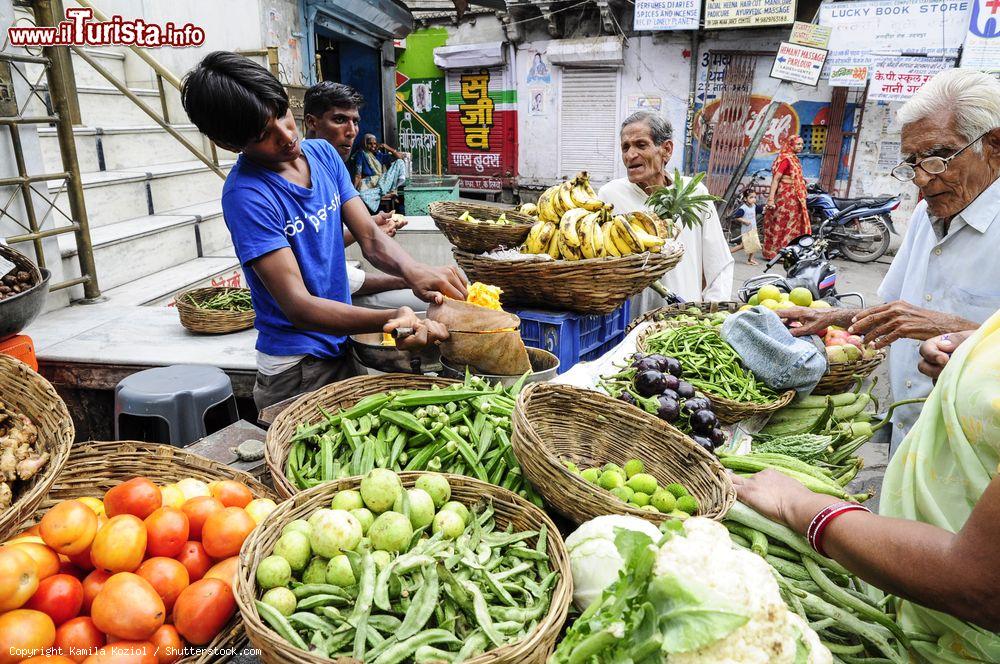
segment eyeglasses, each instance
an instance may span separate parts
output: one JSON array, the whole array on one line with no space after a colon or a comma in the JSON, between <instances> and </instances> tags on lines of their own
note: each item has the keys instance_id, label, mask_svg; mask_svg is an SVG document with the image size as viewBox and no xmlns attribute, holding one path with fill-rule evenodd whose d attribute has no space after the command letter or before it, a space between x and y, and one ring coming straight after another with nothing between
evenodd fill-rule
<instances>
[{"instance_id":1,"label":"eyeglasses","mask_svg":"<svg viewBox=\"0 0 1000 664\"><path fill-rule=\"evenodd\" d=\"M913 164L908 163L905 161L900 163L891 171L891 175L898 180L904 182L912 181L916 176L916 168L920 168L926 173L930 175L937 175L946 171L950 162L961 154L967 149L976 143L992 130L989 130L978 137L960 149L949 157L945 158L934 156L927 157Z\"/></svg>"}]
</instances>

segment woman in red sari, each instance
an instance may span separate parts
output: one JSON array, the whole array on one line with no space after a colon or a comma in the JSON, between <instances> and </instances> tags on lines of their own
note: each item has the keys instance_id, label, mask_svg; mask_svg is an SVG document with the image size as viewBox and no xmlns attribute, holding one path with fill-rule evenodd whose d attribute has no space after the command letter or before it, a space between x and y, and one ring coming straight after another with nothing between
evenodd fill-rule
<instances>
[{"instance_id":1,"label":"woman in red sari","mask_svg":"<svg viewBox=\"0 0 1000 664\"><path fill-rule=\"evenodd\" d=\"M811 226L806 201L806 184L797 154L803 149L803 139L796 134L785 140L772 166L772 180L764 215L764 233L763 256L767 261L774 257L780 249L799 236L811 233Z\"/></svg>"}]
</instances>

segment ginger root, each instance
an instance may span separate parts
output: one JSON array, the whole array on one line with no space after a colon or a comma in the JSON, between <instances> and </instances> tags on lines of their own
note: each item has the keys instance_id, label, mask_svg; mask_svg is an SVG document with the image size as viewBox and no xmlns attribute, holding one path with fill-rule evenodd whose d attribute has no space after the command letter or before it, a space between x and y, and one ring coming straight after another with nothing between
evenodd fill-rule
<instances>
[{"instance_id":1,"label":"ginger root","mask_svg":"<svg viewBox=\"0 0 1000 664\"><path fill-rule=\"evenodd\" d=\"M27 416L12 409L0 401L0 510L8 508L13 501L13 490L12 483L17 480L30 480L48 463L49 455L38 448L38 430Z\"/></svg>"}]
</instances>

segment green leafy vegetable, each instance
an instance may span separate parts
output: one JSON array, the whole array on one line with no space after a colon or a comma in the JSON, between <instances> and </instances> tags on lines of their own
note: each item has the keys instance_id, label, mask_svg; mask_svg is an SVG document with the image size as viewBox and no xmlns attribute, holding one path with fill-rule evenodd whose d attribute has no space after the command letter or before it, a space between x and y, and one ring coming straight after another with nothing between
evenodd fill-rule
<instances>
[{"instance_id":1,"label":"green leafy vegetable","mask_svg":"<svg viewBox=\"0 0 1000 664\"><path fill-rule=\"evenodd\" d=\"M748 622L749 616L737 606L696 581L690 579L682 580L674 574L666 574L655 578L650 584L648 595L659 616L659 624L663 639L661 649L667 653L689 652L706 646L727 636Z\"/></svg>"},{"instance_id":2,"label":"green leafy vegetable","mask_svg":"<svg viewBox=\"0 0 1000 664\"><path fill-rule=\"evenodd\" d=\"M658 189L651 194L646 203L649 208L662 219L676 222L687 228L692 228L702 225L702 216L710 204L722 200L714 195L695 193L698 186L705 177L706 173L699 173L683 183L680 171L675 169L671 184Z\"/></svg>"}]
</instances>

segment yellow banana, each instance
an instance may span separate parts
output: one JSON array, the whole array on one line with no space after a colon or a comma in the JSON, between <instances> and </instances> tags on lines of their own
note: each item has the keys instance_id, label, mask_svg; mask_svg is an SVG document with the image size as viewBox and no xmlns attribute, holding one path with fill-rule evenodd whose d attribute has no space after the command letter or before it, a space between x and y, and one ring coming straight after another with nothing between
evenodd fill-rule
<instances>
[{"instance_id":1,"label":"yellow banana","mask_svg":"<svg viewBox=\"0 0 1000 664\"><path fill-rule=\"evenodd\" d=\"M559 224L559 229L560 235L564 238L564 242L571 247L578 248L581 244L577 229L577 225L581 219L589 214L585 209L579 208L574 208L563 214Z\"/></svg>"},{"instance_id":2,"label":"yellow banana","mask_svg":"<svg viewBox=\"0 0 1000 664\"><path fill-rule=\"evenodd\" d=\"M561 235L557 226L553 224L549 224L554 228L550 238L545 252L554 259L560 259L559 242Z\"/></svg>"},{"instance_id":3,"label":"yellow banana","mask_svg":"<svg viewBox=\"0 0 1000 664\"><path fill-rule=\"evenodd\" d=\"M609 224L608 233L615 248L618 255L623 256L631 255L633 251L631 247L621 236L618 224L613 222Z\"/></svg>"},{"instance_id":4,"label":"yellow banana","mask_svg":"<svg viewBox=\"0 0 1000 664\"><path fill-rule=\"evenodd\" d=\"M582 171L577 174L576 179L580 187L582 188L589 198L597 198L597 195L590 182L588 174L586 171Z\"/></svg>"},{"instance_id":5,"label":"yellow banana","mask_svg":"<svg viewBox=\"0 0 1000 664\"><path fill-rule=\"evenodd\" d=\"M581 172L578 176L571 181L572 185L570 193L576 207L581 207L591 211L599 211L604 207L604 203L593 194L592 189L590 191L584 186L587 181L585 172Z\"/></svg>"},{"instance_id":6,"label":"yellow banana","mask_svg":"<svg viewBox=\"0 0 1000 664\"><path fill-rule=\"evenodd\" d=\"M584 258L593 258L597 257L593 244L593 238L595 231L599 234L599 228L597 223L598 217L598 213L591 213L580 220L577 227L580 239L580 248Z\"/></svg>"},{"instance_id":7,"label":"yellow banana","mask_svg":"<svg viewBox=\"0 0 1000 664\"><path fill-rule=\"evenodd\" d=\"M572 181L565 181L559 186L558 194L560 205L563 209L563 214L567 211L578 207L572 197Z\"/></svg>"},{"instance_id":8,"label":"yellow banana","mask_svg":"<svg viewBox=\"0 0 1000 664\"><path fill-rule=\"evenodd\" d=\"M556 210L556 194L557 186L553 186L543 192L539 198L538 204L539 212L539 219L543 221L548 221L558 223L561 213Z\"/></svg>"},{"instance_id":9,"label":"yellow banana","mask_svg":"<svg viewBox=\"0 0 1000 664\"><path fill-rule=\"evenodd\" d=\"M642 246L643 250L647 250L657 254L665 242L665 240L655 235L650 234L640 230L634 233Z\"/></svg>"},{"instance_id":10,"label":"yellow banana","mask_svg":"<svg viewBox=\"0 0 1000 664\"><path fill-rule=\"evenodd\" d=\"M541 240L541 232L547 224L545 222L539 221L532 226L525 240L522 250L524 253L537 254L544 251L544 246Z\"/></svg>"},{"instance_id":11,"label":"yellow banana","mask_svg":"<svg viewBox=\"0 0 1000 664\"><path fill-rule=\"evenodd\" d=\"M637 210L629 214L628 218L633 228L636 228L652 235L657 235L657 227L652 217L644 212Z\"/></svg>"},{"instance_id":12,"label":"yellow banana","mask_svg":"<svg viewBox=\"0 0 1000 664\"><path fill-rule=\"evenodd\" d=\"M566 242L566 238L561 232L558 236L558 247L561 258L565 260L581 260L582 255L578 247L569 246Z\"/></svg>"},{"instance_id":13,"label":"yellow banana","mask_svg":"<svg viewBox=\"0 0 1000 664\"><path fill-rule=\"evenodd\" d=\"M604 257L606 255L604 243L603 229L601 225L595 222L590 237L592 248L593 257L598 258Z\"/></svg>"},{"instance_id":14,"label":"yellow banana","mask_svg":"<svg viewBox=\"0 0 1000 664\"><path fill-rule=\"evenodd\" d=\"M635 231L630 224L620 217L616 217L613 221L613 230L617 233L617 237L625 244L628 249L628 254L644 252L644 248ZM623 246L619 244L619 250ZM626 255L624 251L622 255Z\"/></svg>"},{"instance_id":15,"label":"yellow banana","mask_svg":"<svg viewBox=\"0 0 1000 664\"><path fill-rule=\"evenodd\" d=\"M519 211L523 214L537 217L539 213L539 209L537 205L533 203L525 203L520 206Z\"/></svg>"},{"instance_id":16,"label":"yellow banana","mask_svg":"<svg viewBox=\"0 0 1000 664\"><path fill-rule=\"evenodd\" d=\"M611 222L607 222L602 225L602 229L604 246L604 252L607 256L618 257L622 255L618 249L611 235Z\"/></svg>"}]
</instances>

